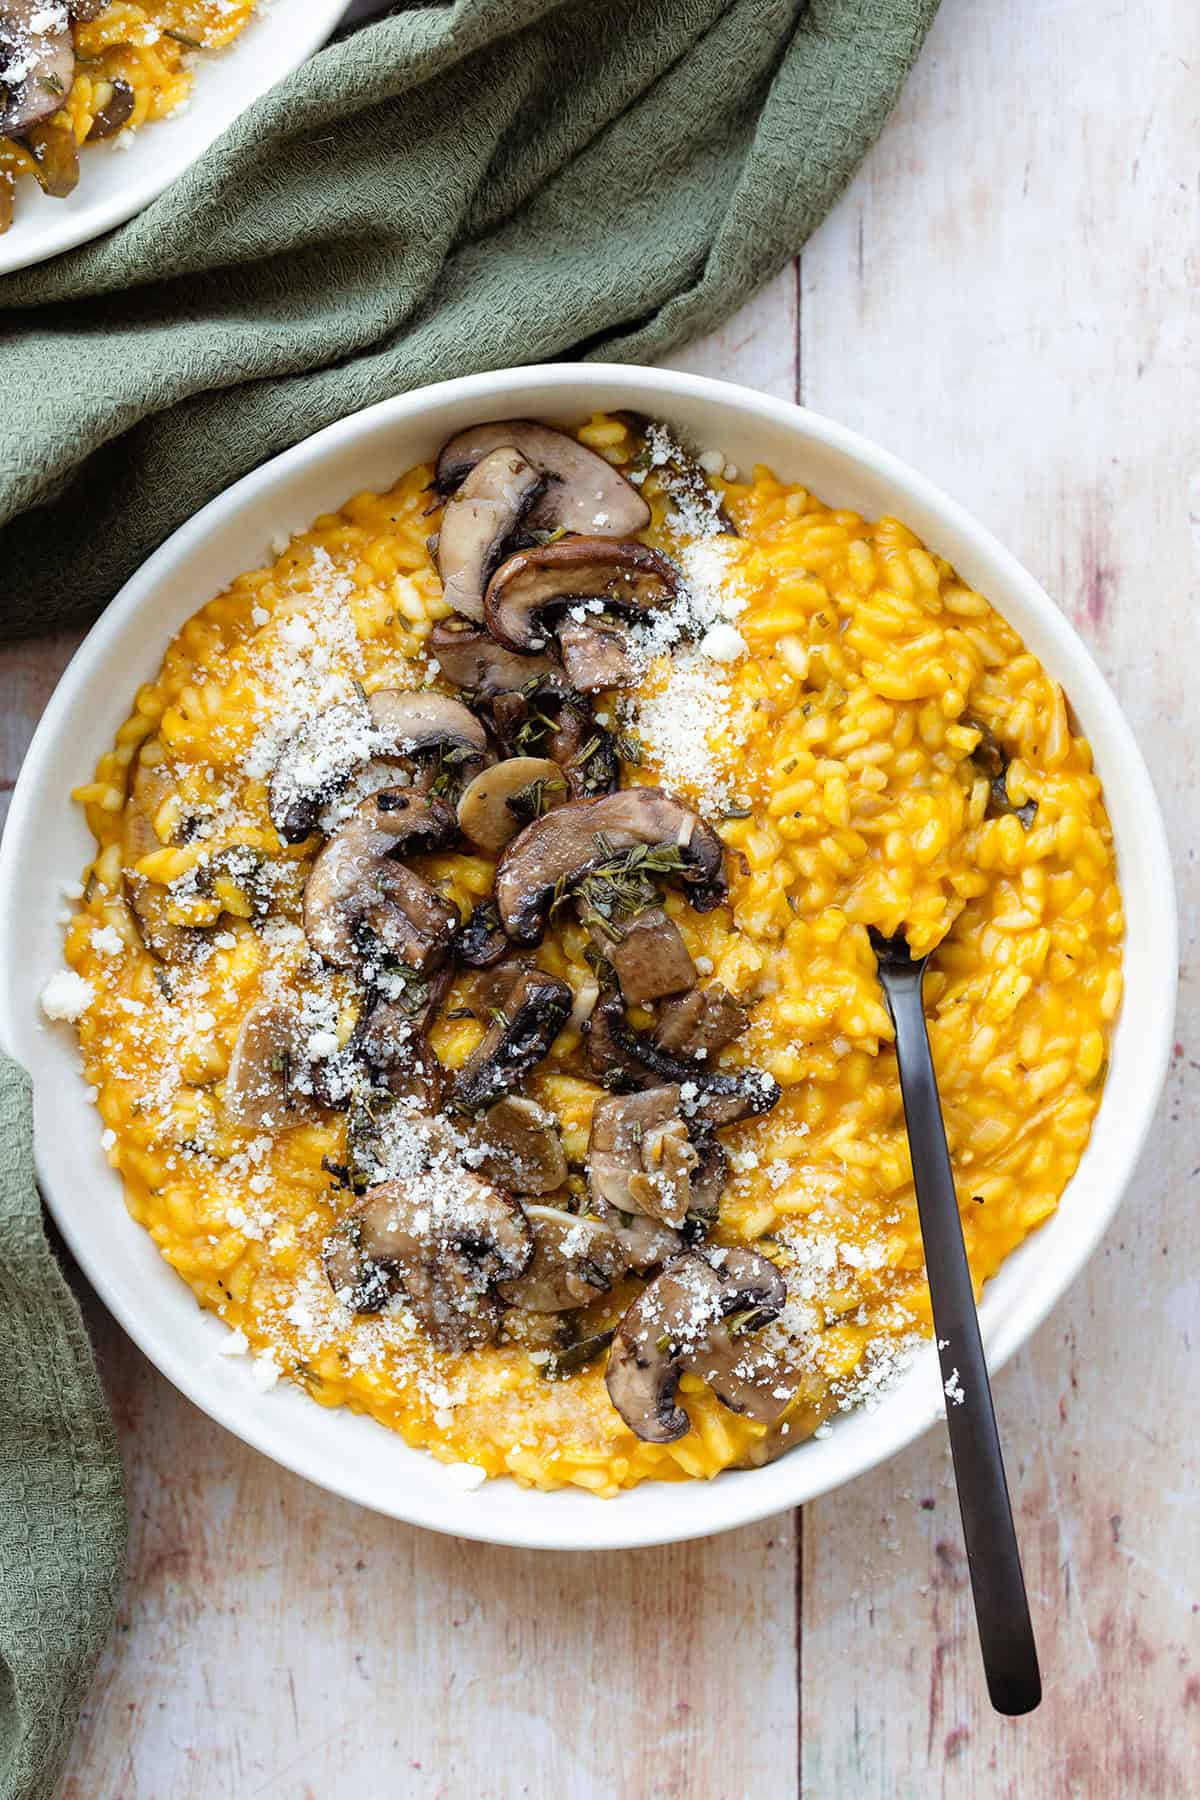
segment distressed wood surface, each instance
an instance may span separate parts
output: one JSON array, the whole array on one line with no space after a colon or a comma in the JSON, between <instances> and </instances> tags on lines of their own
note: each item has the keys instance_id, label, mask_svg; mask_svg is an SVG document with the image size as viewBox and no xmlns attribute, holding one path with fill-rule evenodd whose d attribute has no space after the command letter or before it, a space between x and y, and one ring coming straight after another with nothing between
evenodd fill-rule
<instances>
[{"instance_id":1,"label":"distressed wood surface","mask_svg":"<svg viewBox=\"0 0 1200 1800\"><path fill-rule=\"evenodd\" d=\"M944 1434L937 1430L882 1469L804 1511L704 1544L620 1556L552 1557L456 1543L359 1512L275 1468L200 1415L161 1379L95 1304L88 1305L129 1473L133 1533L121 1626L101 1664L62 1793L71 1800L362 1795L764 1796L764 1800L925 1800L929 1796L1172 1800L1200 1792L1200 1500L1195 1397L1199 1290L1195 811L1200 553L1196 78L1200 31L1194 0L1082 6L1013 0L1004 8L948 0L904 98L855 184L803 257L722 331L671 360L805 402L863 430L924 468L985 519L1061 600L1113 682L1149 756L1176 849L1185 954L1177 1053L1160 1125L1120 1218L1087 1273L995 1385L1047 1680L1044 1708L1027 1722L997 1721L982 1688ZM10 789L30 731L74 644L66 637L0 652L0 791Z\"/></svg>"}]
</instances>

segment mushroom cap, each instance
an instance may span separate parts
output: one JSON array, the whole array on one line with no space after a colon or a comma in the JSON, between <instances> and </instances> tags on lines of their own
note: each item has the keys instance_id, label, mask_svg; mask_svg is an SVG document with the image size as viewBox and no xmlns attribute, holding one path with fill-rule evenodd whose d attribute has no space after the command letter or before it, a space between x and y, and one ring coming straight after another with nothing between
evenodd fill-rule
<instances>
[{"instance_id":1,"label":"mushroom cap","mask_svg":"<svg viewBox=\"0 0 1200 1800\"><path fill-rule=\"evenodd\" d=\"M436 465L435 485L442 495L455 491L481 459L499 447L513 445L546 479L546 487L529 518L538 528L626 537L643 529L650 523L650 508L637 491L607 460L568 434L531 420L509 420L482 424L460 432L443 446Z\"/></svg>"},{"instance_id":2,"label":"mushroom cap","mask_svg":"<svg viewBox=\"0 0 1200 1800\"><path fill-rule=\"evenodd\" d=\"M528 1098L508 1095L495 1102L480 1118L469 1135L474 1152L480 1153L478 1168L489 1179L517 1192L538 1195L555 1191L567 1181L568 1168L555 1117Z\"/></svg>"},{"instance_id":3,"label":"mushroom cap","mask_svg":"<svg viewBox=\"0 0 1200 1800\"><path fill-rule=\"evenodd\" d=\"M504 1096L544 1057L571 1012L574 997L568 984L536 968L522 971L512 983L479 1045L454 1077L453 1100L457 1109L476 1112Z\"/></svg>"},{"instance_id":4,"label":"mushroom cap","mask_svg":"<svg viewBox=\"0 0 1200 1800\"><path fill-rule=\"evenodd\" d=\"M746 1342L752 1333L778 1315L786 1301L786 1285L774 1265L748 1249L710 1251L711 1260L694 1253L677 1259L648 1285L628 1309L616 1331L605 1376L610 1398L628 1427L646 1441L669 1443L686 1434L690 1423L686 1413L674 1403L679 1380L685 1369L707 1381L722 1404L766 1424L774 1420L789 1402L796 1384L774 1355ZM736 1313L749 1313L743 1334L735 1338L724 1322Z\"/></svg>"},{"instance_id":5,"label":"mushroom cap","mask_svg":"<svg viewBox=\"0 0 1200 1800\"><path fill-rule=\"evenodd\" d=\"M569 685L557 658L547 652L534 655L522 655L502 646L480 625L461 617L452 617L435 623L426 642L426 648L437 662L444 677L457 686L471 691L483 702L500 695L519 692L534 680L565 694Z\"/></svg>"},{"instance_id":6,"label":"mushroom cap","mask_svg":"<svg viewBox=\"0 0 1200 1800\"><path fill-rule=\"evenodd\" d=\"M243 1131L275 1131L297 1122L297 1099L290 1079L292 1068L300 1057L299 1018L293 1009L281 1003L262 1000L248 1008L241 1020L225 1080L223 1108L227 1121Z\"/></svg>"},{"instance_id":7,"label":"mushroom cap","mask_svg":"<svg viewBox=\"0 0 1200 1800\"><path fill-rule=\"evenodd\" d=\"M526 1204L525 1212L534 1236L533 1257L525 1273L514 1281L502 1284L497 1291L504 1301L528 1311L550 1313L569 1310L587 1304L609 1290L626 1265L618 1240L609 1226L596 1218L576 1215L551 1206Z\"/></svg>"},{"instance_id":8,"label":"mushroom cap","mask_svg":"<svg viewBox=\"0 0 1200 1800\"><path fill-rule=\"evenodd\" d=\"M412 1309L432 1339L446 1349L462 1349L494 1339L498 1325L497 1306L491 1290L498 1281L516 1279L528 1265L533 1252L532 1234L521 1207L500 1189L459 1168L450 1182L438 1176L388 1180L369 1190L359 1207L327 1238L323 1258L330 1283L358 1312L379 1310L391 1293L402 1287Z\"/></svg>"},{"instance_id":9,"label":"mushroom cap","mask_svg":"<svg viewBox=\"0 0 1200 1800\"><path fill-rule=\"evenodd\" d=\"M351 967L360 959L359 929L370 928L388 953L416 968L427 968L440 959L458 924L458 912L395 858L445 847L458 834L454 812L436 798L397 788L368 797L329 839L314 863L305 885L303 908L305 935L326 962L336 967Z\"/></svg>"},{"instance_id":10,"label":"mushroom cap","mask_svg":"<svg viewBox=\"0 0 1200 1800\"><path fill-rule=\"evenodd\" d=\"M493 901L489 899L479 903L461 927L455 942L456 953L459 961L471 968L481 969L493 966L506 956L510 948L509 941L499 922L499 917Z\"/></svg>"},{"instance_id":11,"label":"mushroom cap","mask_svg":"<svg viewBox=\"0 0 1200 1800\"><path fill-rule=\"evenodd\" d=\"M680 866L671 876L682 883L692 906L701 911L710 910L724 898L723 847L715 832L692 811L658 787L637 787L563 806L526 827L505 850L496 871L495 897L503 926L514 942L530 944L540 941L552 903L618 852L649 846L679 853Z\"/></svg>"},{"instance_id":12,"label":"mushroom cap","mask_svg":"<svg viewBox=\"0 0 1200 1800\"><path fill-rule=\"evenodd\" d=\"M680 1111L680 1093L678 1087L664 1086L629 1095L609 1096L597 1102L592 1117L587 1173L589 1191L601 1201L622 1211L643 1214L675 1230L682 1225L691 1207L691 1173L700 1160L689 1141L687 1127Z\"/></svg>"},{"instance_id":13,"label":"mushroom cap","mask_svg":"<svg viewBox=\"0 0 1200 1800\"><path fill-rule=\"evenodd\" d=\"M543 614L587 601L600 601L606 611L638 614L670 601L677 590L677 577L670 564L656 552L637 542L615 541L602 537L577 537L543 547L520 551L506 559L496 570L488 585L484 602L487 625L497 640L516 652L540 651L547 642ZM573 686L580 686L568 666L567 672ZM576 622L586 631L588 619ZM592 686L607 685L597 680Z\"/></svg>"},{"instance_id":14,"label":"mushroom cap","mask_svg":"<svg viewBox=\"0 0 1200 1800\"><path fill-rule=\"evenodd\" d=\"M479 623L484 619L483 594L510 538L519 527L545 486L544 477L510 445L494 448L474 465L457 491L445 502L436 555L445 601L459 613Z\"/></svg>"},{"instance_id":15,"label":"mushroom cap","mask_svg":"<svg viewBox=\"0 0 1200 1800\"><path fill-rule=\"evenodd\" d=\"M490 855L497 855L528 822L568 800L567 782L555 761L533 757L512 757L495 764L474 776L459 798L457 812L460 829L472 843Z\"/></svg>"},{"instance_id":16,"label":"mushroom cap","mask_svg":"<svg viewBox=\"0 0 1200 1800\"><path fill-rule=\"evenodd\" d=\"M680 1087L687 1117L699 1119L707 1127L727 1125L770 1110L781 1098L780 1086L764 1071L754 1067L723 1069L711 1067L707 1060L695 1060L663 1050L650 1034L639 1032L629 1025L620 996L613 992L601 997L587 1025L587 1060L598 1075L610 1077L615 1074L629 1087L646 1088L672 1082Z\"/></svg>"},{"instance_id":17,"label":"mushroom cap","mask_svg":"<svg viewBox=\"0 0 1200 1800\"><path fill-rule=\"evenodd\" d=\"M458 698L430 690L412 691L380 689L369 696L366 705L373 725L393 746L390 754L422 755L432 750L457 750L465 753L463 761L481 759L489 753L487 735L481 723Z\"/></svg>"},{"instance_id":18,"label":"mushroom cap","mask_svg":"<svg viewBox=\"0 0 1200 1800\"><path fill-rule=\"evenodd\" d=\"M73 34L65 16L60 20L43 0L4 0L0 15L0 136L18 136L53 115L63 104L74 80L75 60Z\"/></svg>"}]
</instances>

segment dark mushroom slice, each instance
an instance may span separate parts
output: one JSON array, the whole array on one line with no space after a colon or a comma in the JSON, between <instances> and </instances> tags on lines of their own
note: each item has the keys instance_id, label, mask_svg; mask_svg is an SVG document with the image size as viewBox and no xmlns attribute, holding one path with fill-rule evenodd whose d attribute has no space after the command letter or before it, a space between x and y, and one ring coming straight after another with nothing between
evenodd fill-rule
<instances>
[{"instance_id":1,"label":"dark mushroom slice","mask_svg":"<svg viewBox=\"0 0 1200 1800\"><path fill-rule=\"evenodd\" d=\"M724 1070L712 1068L706 1061L679 1056L661 1048L650 1034L638 1032L628 1023L620 997L612 991L599 1000L587 1025L587 1059L594 1072L609 1086L643 1089L669 1083L679 1086L685 1117L698 1119L706 1127L724 1126L770 1110L781 1098L780 1086L764 1071L751 1067Z\"/></svg>"},{"instance_id":2,"label":"dark mushroom slice","mask_svg":"<svg viewBox=\"0 0 1200 1800\"><path fill-rule=\"evenodd\" d=\"M441 1176L389 1180L370 1189L354 1212L346 1216L327 1238L323 1250L324 1268L334 1290L355 1312L376 1312L400 1289L431 1339L442 1348L459 1351L496 1340L501 1312L493 1290L498 1282L516 1279L528 1265L533 1253L533 1236L520 1206L500 1189L461 1169L451 1179Z\"/></svg>"},{"instance_id":3,"label":"dark mushroom slice","mask_svg":"<svg viewBox=\"0 0 1200 1800\"><path fill-rule=\"evenodd\" d=\"M491 1105L467 1132L472 1164L490 1180L522 1194L543 1195L562 1187L567 1182L568 1168L555 1118L529 1098L508 1095Z\"/></svg>"},{"instance_id":4,"label":"dark mushroom slice","mask_svg":"<svg viewBox=\"0 0 1200 1800\"><path fill-rule=\"evenodd\" d=\"M484 456L511 444L546 480L546 488L527 521L538 528L625 537L644 529L650 523L650 509L632 485L608 461L566 433L528 419L486 423L461 432L444 444L436 465L435 486L443 496L456 491Z\"/></svg>"},{"instance_id":5,"label":"dark mushroom slice","mask_svg":"<svg viewBox=\"0 0 1200 1800\"><path fill-rule=\"evenodd\" d=\"M728 1159L721 1143L711 1131L700 1131L691 1137L698 1161L691 1173L688 1223L700 1234L719 1219L720 1200L728 1178Z\"/></svg>"},{"instance_id":6,"label":"dark mushroom slice","mask_svg":"<svg viewBox=\"0 0 1200 1800\"><path fill-rule=\"evenodd\" d=\"M715 1055L744 1031L748 1022L747 1010L721 983L713 983L703 988L666 998L659 1006L653 1034L656 1043L667 1052L702 1060Z\"/></svg>"},{"instance_id":7,"label":"dark mushroom slice","mask_svg":"<svg viewBox=\"0 0 1200 1800\"><path fill-rule=\"evenodd\" d=\"M365 800L322 848L304 885L303 922L309 942L330 966L351 967L365 954L390 958L422 973L441 962L459 924L458 913L422 879L395 858L443 848L458 835L454 813L438 799L404 790L385 790Z\"/></svg>"},{"instance_id":8,"label":"dark mushroom slice","mask_svg":"<svg viewBox=\"0 0 1200 1800\"><path fill-rule=\"evenodd\" d=\"M692 907L704 912L719 904L726 894L721 840L697 815L659 788L640 787L561 807L525 828L506 849L497 868L495 896L503 927L516 943L536 944L544 931L552 904L577 888L584 879L604 867L616 875L632 861L626 853L640 852L640 865L646 873L681 882Z\"/></svg>"},{"instance_id":9,"label":"dark mushroom slice","mask_svg":"<svg viewBox=\"0 0 1200 1800\"><path fill-rule=\"evenodd\" d=\"M677 575L663 557L639 543L584 536L514 554L499 566L488 585L484 603L488 627L500 642L516 652L543 650L551 633L557 630L559 650L570 686L581 692L631 685L640 678L640 667L630 652L620 618L644 614L671 601L677 591ZM568 608L573 612L570 630L560 618ZM588 611L589 603L598 603L602 612Z\"/></svg>"},{"instance_id":10,"label":"dark mushroom slice","mask_svg":"<svg viewBox=\"0 0 1200 1800\"><path fill-rule=\"evenodd\" d=\"M573 996L568 984L535 968L521 972L496 1010L482 1041L455 1076L452 1100L457 1110L476 1112L493 1104L517 1085L534 1066L543 1059L572 1010Z\"/></svg>"},{"instance_id":11,"label":"dark mushroom slice","mask_svg":"<svg viewBox=\"0 0 1200 1800\"><path fill-rule=\"evenodd\" d=\"M493 966L506 956L510 948L509 940L500 923L498 913L493 901L485 900L475 907L454 941L457 958L468 967L483 969Z\"/></svg>"},{"instance_id":12,"label":"dark mushroom slice","mask_svg":"<svg viewBox=\"0 0 1200 1800\"><path fill-rule=\"evenodd\" d=\"M684 994L696 985L696 970L679 929L662 909L655 907L637 915L627 922L608 929L594 928L592 935L597 947L613 967L625 1002L630 1005L640 1005Z\"/></svg>"},{"instance_id":13,"label":"dark mushroom slice","mask_svg":"<svg viewBox=\"0 0 1200 1800\"><path fill-rule=\"evenodd\" d=\"M493 704L493 723L503 748L510 756L538 754L556 763L562 771L572 799L594 798L616 790L620 777L620 765L612 735L593 720L580 696L567 695L538 681L516 693L498 695Z\"/></svg>"},{"instance_id":14,"label":"dark mushroom slice","mask_svg":"<svg viewBox=\"0 0 1200 1800\"><path fill-rule=\"evenodd\" d=\"M134 109L135 99L134 89L128 81L118 77L112 80L102 80L96 83L93 95L94 117L85 141L92 142L115 136L128 121Z\"/></svg>"},{"instance_id":15,"label":"dark mushroom slice","mask_svg":"<svg viewBox=\"0 0 1200 1800\"><path fill-rule=\"evenodd\" d=\"M534 1251L529 1267L517 1280L500 1285L498 1293L507 1303L527 1311L548 1313L567 1311L587 1304L608 1291L627 1266L620 1244L613 1230L598 1218L577 1215L549 1205L526 1205L524 1210L533 1233Z\"/></svg>"},{"instance_id":16,"label":"dark mushroom slice","mask_svg":"<svg viewBox=\"0 0 1200 1800\"><path fill-rule=\"evenodd\" d=\"M0 136L20 137L51 116L62 106L74 81L75 59L73 36L65 18L43 0L5 0L0 9Z\"/></svg>"},{"instance_id":17,"label":"dark mushroom slice","mask_svg":"<svg viewBox=\"0 0 1200 1800\"><path fill-rule=\"evenodd\" d=\"M458 826L473 845L490 855L497 856L523 827L568 799L567 783L556 762L538 757L511 757L477 773L465 787L457 803Z\"/></svg>"},{"instance_id":18,"label":"dark mushroom slice","mask_svg":"<svg viewBox=\"0 0 1200 1800\"><path fill-rule=\"evenodd\" d=\"M711 1262L694 1253L677 1259L648 1285L627 1310L615 1334L605 1380L613 1404L633 1433L648 1442L670 1443L685 1435L691 1424L685 1411L674 1403L679 1380L686 1370L707 1381L722 1403L763 1423L771 1423L784 1410L794 1391L794 1381L775 1356L748 1342L750 1335L777 1316L786 1300L786 1287L774 1266L753 1252L718 1251Z\"/></svg>"},{"instance_id":19,"label":"dark mushroom slice","mask_svg":"<svg viewBox=\"0 0 1200 1800\"><path fill-rule=\"evenodd\" d=\"M642 1214L674 1230L682 1226L692 1205L691 1176L699 1161L680 1110L679 1087L666 1085L630 1095L611 1096L597 1102L592 1117L587 1163L588 1189L593 1198L622 1212Z\"/></svg>"},{"instance_id":20,"label":"dark mushroom slice","mask_svg":"<svg viewBox=\"0 0 1200 1800\"><path fill-rule=\"evenodd\" d=\"M484 618L484 592L510 541L545 488L545 479L512 445L496 447L479 460L444 506L437 550L437 562L445 600L455 611L480 624Z\"/></svg>"},{"instance_id":21,"label":"dark mushroom slice","mask_svg":"<svg viewBox=\"0 0 1200 1800\"><path fill-rule=\"evenodd\" d=\"M79 181L78 146L72 129L51 119L42 119L27 129L23 140L33 158L35 178L43 193L52 198L65 198L73 192Z\"/></svg>"},{"instance_id":22,"label":"dark mushroom slice","mask_svg":"<svg viewBox=\"0 0 1200 1800\"><path fill-rule=\"evenodd\" d=\"M987 816L994 817L1009 814L1016 816L1026 832L1030 830L1037 811L1037 801L1029 800L1018 806L1013 803L1008 794L1007 775L1011 758L990 728L979 719L965 715L960 719L961 724L980 733L980 741L968 760L989 783L989 795L986 811Z\"/></svg>"},{"instance_id":23,"label":"dark mushroom slice","mask_svg":"<svg viewBox=\"0 0 1200 1800\"><path fill-rule=\"evenodd\" d=\"M263 1000L252 1005L243 1016L232 1053L224 1086L223 1109L227 1121L241 1130L271 1132L295 1123L302 1104L292 1080L302 1059L298 1014L284 1004Z\"/></svg>"},{"instance_id":24,"label":"dark mushroom slice","mask_svg":"<svg viewBox=\"0 0 1200 1800\"><path fill-rule=\"evenodd\" d=\"M429 1114L437 1111L442 1095L444 1071L430 1043L427 1030L452 980L452 969L445 964L425 978L412 973L405 980L401 995L389 998L378 996L371 1002L358 1023L348 1048L355 1062L368 1072L374 1084L386 1087L392 1094L414 1100Z\"/></svg>"},{"instance_id":25,"label":"dark mushroom slice","mask_svg":"<svg viewBox=\"0 0 1200 1800\"><path fill-rule=\"evenodd\" d=\"M535 681L542 689L563 694L569 693L569 685L557 658L548 653L523 655L503 647L480 625L459 616L436 622L426 642L427 652L435 658L445 679L469 692L477 703L487 703L502 695L519 693Z\"/></svg>"}]
</instances>

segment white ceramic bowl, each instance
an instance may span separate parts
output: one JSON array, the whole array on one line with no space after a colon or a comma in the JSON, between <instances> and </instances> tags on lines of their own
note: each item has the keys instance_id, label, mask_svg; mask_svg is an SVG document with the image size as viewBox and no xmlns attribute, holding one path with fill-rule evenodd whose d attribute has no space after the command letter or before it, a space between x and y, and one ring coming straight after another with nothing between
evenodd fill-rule
<instances>
[{"instance_id":1,"label":"white ceramic bowl","mask_svg":"<svg viewBox=\"0 0 1200 1800\"><path fill-rule=\"evenodd\" d=\"M1093 747L1115 833L1127 916L1126 998L1115 1034L1109 1079L1089 1148L1055 1215L1004 1266L983 1294L982 1321L993 1367L1013 1354L1076 1275L1112 1217L1152 1121L1171 1042L1176 973L1173 885L1163 824L1143 760L1116 703L1081 642L1037 583L971 518L910 468L835 423L744 389L685 374L599 365L557 365L465 378L384 402L328 428L240 481L171 537L130 581L82 645L49 704L21 772L0 857L0 1037L34 1075L38 1175L57 1222L93 1286L142 1350L199 1407L280 1463L343 1495L400 1518L458 1535L527 1546L600 1548L670 1541L719 1531L800 1503L861 1473L909 1442L940 1415L943 1402L931 1346L876 1409L841 1418L831 1433L759 1471L724 1474L711 1483L647 1484L605 1503L578 1491L536 1494L503 1479L466 1495L454 1488L438 1464L371 1421L319 1408L291 1386L256 1392L245 1360L217 1356L225 1328L203 1312L123 1207L119 1181L103 1159L95 1110L85 1101L73 1029L40 1019L38 991L61 960L61 882L76 878L92 850L82 814L67 798L111 741L137 685L155 673L170 633L229 578L262 562L276 533L301 528L360 489L383 487L469 422L522 414L571 424L596 409L630 407L667 419L700 447L718 446L742 468L760 460L838 505L899 515L995 603L1065 689Z\"/></svg>"},{"instance_id":2,"label":"white ceramic bowl","mask_svg":"<svg viewBox=\"0 0 1200 1800\"><path fill-rule=\"evenodd\" d=\"M189 106L174 116L147 126L128 140L118 139L87 148L81 155L80 179L74 192L63 200L44 196L31 179L18 183L13 224L0 239L0 275L36 264L101 234L130 219L179 177L247 107L285 76L325 41L346 9L346 0L280 0L258 13L228 48L197 57Z\"/></svg>"}]
</instances>

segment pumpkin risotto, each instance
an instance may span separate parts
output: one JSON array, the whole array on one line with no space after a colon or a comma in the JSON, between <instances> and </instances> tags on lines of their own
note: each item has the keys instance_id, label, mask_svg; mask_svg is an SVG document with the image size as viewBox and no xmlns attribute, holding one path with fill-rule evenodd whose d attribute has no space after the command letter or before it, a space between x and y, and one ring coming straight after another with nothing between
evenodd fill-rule
<instances>
[{"instance_id":1,"label":"pumpkin risotto","mask_svg":"<svg viewBox=\"0 0 1200 1800\"><path fill-rule=\"evenodd\" d=\"M991 606L897 520L829 509L803 487L685 450L663 426L624 414L594 417L573 436L524 420L465 431L384 494L361 493L272 552L185 623L79 799L97 842L43 1005L77 1021L85 1068L130 1208L266 1388L286 1377L321 1404L366 1412L474 1481L488 1474L609 1494L648 1478L704 1477L776 1456L882 1391L932 1326L897 1073L868 927L935 951L924 995L975 1290L1056 1206L1090 1136L1121 993L1122 908L1102 791L1061 691Z\"/></svg>"},{"instance_id":2,"label":"pumpkin risotto","mask_svg":"<svg viewBox=\"0 0 1200 1800\"><path fill-rule=\"evenodd\" d=\"M240 34L254 11L254 0L19 0L0 0L0 233L11 225L16 182L30 176L47 195L61 199L73 191L79 179L78 147L106 139L123 147L141 125L179 111L189 97L196 53L224 47Z\"/></svg>"}]
</instances>

